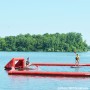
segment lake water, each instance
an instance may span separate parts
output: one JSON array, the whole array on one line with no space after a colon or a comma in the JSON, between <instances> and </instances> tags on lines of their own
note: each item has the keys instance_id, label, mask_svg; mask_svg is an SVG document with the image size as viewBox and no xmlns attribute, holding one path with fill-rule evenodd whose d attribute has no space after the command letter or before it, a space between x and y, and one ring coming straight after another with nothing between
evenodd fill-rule
<instances>
[{"instance_id":1,"label":"lake water","mask_svg":"<svg viewBox=\"0 0 90 90\"><path fill-rule=\"evenodd\" d=\"M24 76L12 75L8 75L6 71L5 72L4 67L8 62L9 61L14 57L22 57L26 59L28 57L30 57L30 61L31 63L36 62L40 62L45 63L43 62L55 63L53 62L58 63L75 63L75 55L74 53L70 53L54 52L0 52L0 90L90 90L90 78L79 78L57 77L47 77L31 76ZM90 71L90 68L88 67L82 67L77 70L78 69L67 67L55 67L57 68L53 67L40 67L40 70L49 71L69 71L73 72L75 71L80 72L84 71L85 72ZM82 52L84 53L79 53L80 57L80 63L90 63L90 52Z\"/></svg>"}]
</instances>

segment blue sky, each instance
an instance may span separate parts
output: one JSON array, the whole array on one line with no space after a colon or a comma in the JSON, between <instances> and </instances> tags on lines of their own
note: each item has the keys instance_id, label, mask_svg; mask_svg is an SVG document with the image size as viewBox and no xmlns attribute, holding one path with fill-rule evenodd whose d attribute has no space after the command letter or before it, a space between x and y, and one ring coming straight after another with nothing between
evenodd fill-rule
<instances>
[{"instance_id":1,"label":"blue sky","mask_svg":"<svg viewBox=\"0 0 90 90\"><path fill-rule=\"evenodd\" d=\"M3 37L11 35L26 34L26 33L35 34L53 33L62 33L73 32L77 32L82 33L84 39L84 41L85 39L90 46L90 39L89 41L90 35L90 0L0 0L0 36Z\"/></svg>"}]
</instances>

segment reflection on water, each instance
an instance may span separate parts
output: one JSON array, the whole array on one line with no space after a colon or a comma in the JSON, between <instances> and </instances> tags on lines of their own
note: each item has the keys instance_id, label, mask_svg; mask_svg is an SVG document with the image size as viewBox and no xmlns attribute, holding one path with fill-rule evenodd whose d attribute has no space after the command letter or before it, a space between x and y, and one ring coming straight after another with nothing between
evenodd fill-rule
<instances>
[{"instance_id":1,"label":"reflection on water","mask_svg":"<svg viewBox=\"0 0 90 90\"><path fill-rule=\"evenodd\" d=\"M79 72L80 71L79 68L75 68L75 72Z\"/></svg>"},{"instance_id":2,"label":"reflection on water","mask_svg":"<svg viewBox=\"0 0 90 90\"><path fill-rule=\"evenodd\" d=\"M23 90L27 89L38 90L51 90L49 89L55 90L59 87L70 87L68 86L72 87L70 86L75 87L87 87L88 86L89 87L90 82L90 78L83 78L85 77L81 78L75 78L67 77L69 78L63 77L48 77L34 76L9 76L10 81L13 82L12 87L17 87L18 90L19 89L21 88ZM19 87L16 86L18 85ZM86 83L87 81L87 85Z\"/></svg>"},{"instance_id":3,"label":"reflection on water","mask_svg":"<svg viewBox=\"0 0 90 90\"><path fill-rule=\"evenodd\" d=\"M90 78L81 77L77 78L65 77L49 77L33 76L28 76L12 75L8 75L6 71L4 69L5 64L9 61L14 57L23 57L25 58L30 57L30 62L49 62L50 64L50 62L54 63L52 62L59 63L75 63L75 54L73 53L68 53L52 52L48 52L50 53L44 52L45 53L41 52L0 52L0 74L1 72L0 77L0 90L51 90L49 89L54 90L58 90L58 88L63 87L86 87L90 88ZM90 67L70 68L72 67L41 67L38 69L46 71L67 71L76 72L80 72L84 71L85 72L89 71L90 73ZM90 52L87 52L83 53L79 53L80 57L80 63L90 63Z\"/></svg>"}]
</instances>

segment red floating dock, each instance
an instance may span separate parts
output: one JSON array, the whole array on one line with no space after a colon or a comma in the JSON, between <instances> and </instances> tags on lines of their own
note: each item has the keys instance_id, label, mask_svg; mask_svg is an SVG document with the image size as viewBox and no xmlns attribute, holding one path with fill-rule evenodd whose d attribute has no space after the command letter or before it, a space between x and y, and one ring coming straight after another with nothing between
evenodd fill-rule
<instances>
[{"instance_id":1,"label":"red floating dock","mask_svg":"<svg viewBox=\"0 0 90 90\"><path fill-rule=\"evenodd\" d=\"M18 71L14 70L13 72L12 70L7 73L10 75L28 75L41 76L57 76L70 77L90 77L90 73L88 72L51 72L37 71Z\"/></svg>"},{"instance_id":2,"label":"red floating dock","mask_svg":"<svg viewBox=\"0 0 90 90\"><path fill-rule=\"evenodd\" d=\"M41 66L75 66L75 64L67 64L63 63L65 64L61 63L33 63L30 65ZM90 66L90 64L79 64L79 66Z\"/></svg>"},{"instance_id":3,"label":"red floating dock","mask_svg":"<svg viewBox=\"0 0 90 90\"><path fill-rule=\"evenodd\" d=\"M45 71L41 71L34 69L36 70L27 70L23 68L26 68L26 60L23 58L13 58L9 63L5 65L5 69L8 70L9 68L8 74L11 75L27 75L42 76L56 76L71 77L90 77L90 72L57 72ZM39 67L40 66L75 66L75 64L68 64L54 63L34 63L30 64L30 67L33 66ZM90 64L81 64L78 66L90 66Z\"/></svg>"}]
</instances>

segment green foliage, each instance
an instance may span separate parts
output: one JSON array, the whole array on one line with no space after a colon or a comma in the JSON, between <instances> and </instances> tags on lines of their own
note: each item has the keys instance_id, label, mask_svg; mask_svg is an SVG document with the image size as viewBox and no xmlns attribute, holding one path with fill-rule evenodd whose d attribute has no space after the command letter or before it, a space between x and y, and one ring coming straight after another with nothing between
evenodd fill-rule
<instances>
[{"instance_id":1,"label":"green foliage","mask_svg":"<svg viewBox=\"0 0 90 90\"><path fill-rule=\"evenodd\" d=\"M64 34L61 34L57 33L53 34L49 34L47 33L43 35L32 35L28 34L22 35L22 34L15 36L9 36L4 38L0 38L0 51L41 51L56 52L69 52L80 51L78 52L87 51L88 49L88 47L90 50L90 46L89 48L87 45L85 41L83 41L81 33L77 33L72 32Z\"/></svg>"},{"instance_id":2,"label":"green foliage","mask_svg":"<svg viewBox=\"0 0 90 90\"><path fill-rule=\"evenodd\" d=\"M90 51L90 46L88 46L88 51Z\"/></svg>"}]
</instances>

